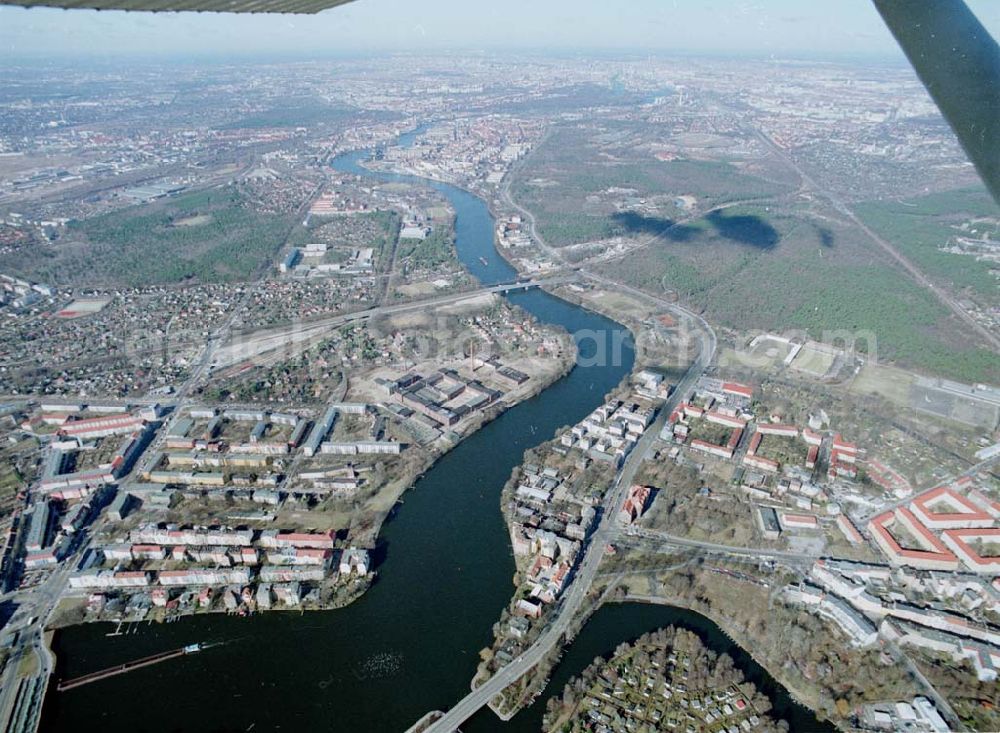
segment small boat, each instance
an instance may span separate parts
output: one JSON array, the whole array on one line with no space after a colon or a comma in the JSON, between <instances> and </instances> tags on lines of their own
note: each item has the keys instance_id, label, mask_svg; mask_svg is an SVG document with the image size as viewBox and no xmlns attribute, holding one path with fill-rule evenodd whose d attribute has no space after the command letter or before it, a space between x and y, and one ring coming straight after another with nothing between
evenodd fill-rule
<instances>
[{"instance_id":1,"label":"small boat","mask_svg":"<svg viewBox=\"0 0 1000 733\"><path fill-rule=\"evenodd\" d=\"M202 647L200 643L197 643L188 645L183 648L183 653L186 655L196 653L200 651Z\"/></svg>"},{"instance_id":2,"label":"small boat","mask_svg":"<svg viewBox=\"0 0 1000 733\"><path fill-rule=\"evenodd\" d=\"M479 257L479 261L485 266L489 264L489 261L484 257Z\"/></svg>"}]
</instances>

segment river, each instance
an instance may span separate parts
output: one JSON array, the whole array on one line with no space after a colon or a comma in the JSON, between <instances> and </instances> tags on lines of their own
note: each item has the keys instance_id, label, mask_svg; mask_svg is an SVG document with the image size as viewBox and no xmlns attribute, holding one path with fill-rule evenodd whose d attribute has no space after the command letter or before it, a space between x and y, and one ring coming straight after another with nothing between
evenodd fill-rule
<instances>
[{"instance_id":1,"label":"river","mask_svg":"<svg viewBox=\"0 0 1000 733\"><path fill-rule=\"evenodd\" d=\"M510 598L515 567L499 503L500 490L526 449L552 437L559 427L580 421L632 370L634 354L629 340L613 355L621 325L538 290L510 294L509 299L542 321L588 337L578 341L582 364L535 397L514 407L448 452L404 496L404 505L383 528L376 553L378 582L360 599L346 608L327 612L271 612L244 619L215 614L191 617L169 624L135 626L128 635L107 638L108 624L79 625L57 633L54 648L59 660L56 677L67 678L196 641L225 641L225 645L58 694L51 685L43 713L41 730L100 729L105 732L181 730L402 731L431 709L446 709L468 692L480 649L492 641L491 627ZM717 648L734 646L705 618L675 609L628 604L601 609L572 646L549 692L559 692L566 678L621 641L674 621L699 631ZM456 211L456 245L461 262L485 285L513 280L518 274L494 250L492 214L480 198L448 184L367 171L358 165L368 153L355 151L335 158L334 168L386 180L421 180L441 192ZM469 732L539 730L541 702L505 725L486 710L464 726ZM819 729L807 710L790 704L792 731ZM788 695L771 683L780 704Z\"/></svg>"}]
</instances>

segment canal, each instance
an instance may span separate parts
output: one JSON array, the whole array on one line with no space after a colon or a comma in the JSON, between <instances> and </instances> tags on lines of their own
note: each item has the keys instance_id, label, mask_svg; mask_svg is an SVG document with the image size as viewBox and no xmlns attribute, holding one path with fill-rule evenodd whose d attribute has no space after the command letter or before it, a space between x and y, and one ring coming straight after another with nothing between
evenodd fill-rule
<instances>
[{"instance_id":1,"label":"canal","mask_svg":"<svg viewBox=\"0 0 1000 733\"><path fill-rule=\"evenodd\" d=\"M581 420L631 371L635 353L620 324L537 290L509 294L509 299L545 323L559 326L576 335L582 364L537 396L514 407L448 452L404 496L404 505L383 528L376 555L380 560L378 582L357 602L336 611L307 613L271 612L244 619L219 615L196 616L168 624L134 626L128 635L107 637L111 624L75 626L56 635L57 677L68 678L194 642L227 642L210 650L62 693L50 691L43 711L42 730L99 729L103 731L230 731L265 730L402 731L430 709L446 709L468 692L480 649L492 641L491 627L510 598L515 567L499 503L500 490L526 449L552 437L558 428ZM674 621L699 631L714 644L733 646L717 628L702 617L675 609L632 604L599 610L570 650L547 693L560 691L567 677L580 671L597 654L607 654L620 642ZM456 212L456 244L460 260L484 285L515 280L518 274L494 250L493 219L482 199L451 185L368 171L359 165L368 152L341 154L332 164L337 170L389 180L418 180L442 192ZM468 732L538 730L544 700L505 726L487 711L469 722ZM798 722L791 730L821 729L805 709L789 705Z\"/></svg>"}]
</instances>

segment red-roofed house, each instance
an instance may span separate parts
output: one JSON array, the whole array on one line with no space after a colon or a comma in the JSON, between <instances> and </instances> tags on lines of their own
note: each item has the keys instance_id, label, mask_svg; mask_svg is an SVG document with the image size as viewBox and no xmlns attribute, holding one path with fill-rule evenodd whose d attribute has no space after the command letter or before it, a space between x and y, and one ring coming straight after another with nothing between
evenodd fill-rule
<instances>
[{"instance_id":1,"label":"red-roofed house","mask_svg":"<svg viewBox=\"0 0 1000 733\"><path fill-rule=\"evenodd\" d=\"M83 438L103 437L115 434L135 432L143 427L145 423L143 419L126 413L118 414L65 422L59 428L60 434L68 435Z\"/></svg>"},{"instance_id":2,"label":"red-roofed house","mask_svg":"<svg viewBox=\"0 0 1000 733\"><path fill-rule=\"evenodd\" d=\"M740 383L730 382L724 382L722 386L723 393L730 395L749 399L752 397L753 391L751 387Z\"/></svg>"},{"instance_id":3,"label":"red-roofed house","mask_svg":"<svg viewBox=\"0 0 1000 733\"><path fill-rule=\"evenodd\" d=\"M833 448L844 452L857 454L858 450L857 446L844 440L839 433L834 435L832 443Z\"/></svg>"},{"instance_id":4,"label":"red-roofed house","mask_svg":"<svg viewBox=\"0 0 1000 733\"><path fill-rule=\"evenodd\" d=\"M702 440L696 439L691 441L691 447L710 454L729 459L733 457L733 450Z\"/></svg>"},{"instance_id":5,"label":"red-roofed house","mask_svg":"<svg viewBox=\"0 0 1000 733\"><path fill-rule=\"evenodd\" d=\"M892 564L909 566L928 569L953 570L957 569L959 564L957 556L945 546L907 509L901 507L893 511L888 511L870 520L868 528L875 541L887 556ZM923 549L903 548L888 529L897 522L909 532Z\"/></svg>"},{"instance_id":6,"label":"red-roofed house","mask_svg":"<svg viewBox=\"0 0 1000 733\"><path fill-rule=\"evenodd\" d=\"M643 513L651 494L651 489L645 486L633 485L630 489L628 495L623 504L618 516L619 523L624 524L630 524L636 521Z\"/></svg>"},{"instance_id":7,"label":"red-roofed house","mask_svg":"<svg viewBox=\"0 0 1000 733\"><path fill-rule=\"evenodd\" d=\"M863 538L859 531L851 520L844 513L837 516L837 523L838 527L844 535L847 540L852 544L863 544Z\"/></svg>"},{"instance_id":8,"label":"red-roofed house","mask_svg":"<svg viewBox=\"0 0 1000 733\"><path fill-rule=\"evenodd\" d=\"M139 560L160 560L164 558L166 553L163 547L159 545L143 544L135 544L131 546L131 553L133 558Z\"/></svg>"},{"instance_id":9,"label":"red-roofed house","mask_svg":"<svg viewBox=\"0 0 1000 733\"><path fill-rule=\"evenodd\" d=\"M993 526L993 518L988 512L975 505L968 499L946 486L942 486L923 493L914 498L910 506L912 511L926 527L937 529L981 528Z\"/></svg>"},{"instance_id":10,"label":"red-roofed house","mask_svg":"<svg viewBox=\"0 0 1000 733\"><path fill-rule=\"evenodd\" d=\"M811 445L808 451L805 463L806 468L815 469L819 451L819 446Z\"/></svg>"},{"instance_id":11,"label":"red-roofed house","mask_svg":"<svg viewBox=\"0 0 1000 733\"><path fill-rule=\"evenodd\" d=\"M683 403L683 412L686 417L699 417L703 416L705 411L701 408L697 406L687 403Z\"/></svg>"},{"instance_id":12,"label":"red-roofed house","mask_svg":"<svg viewBox=\"0 0 1000 733\"><path fill-rule=\"evenodd\" d=\"M821 434L813 431L808 428L803 428L801 435L802 439L808 444L812 446L820 446L822 442L823 438Z\"/></svg>"},{"instance_id":13,"label":"red-roofed house","mask_svg":"<svg viewBox=\"0 0 1000 733\"><path fill-rule=\"evenodd\" d=\"M828 473L828 478L847 478L854 479L857 475L857 467L851 463L842 462L837 460L837 455L832 452Z\"/></svg>"},{"instance_id":14,"label":"red-roofed house","mask_svg":"<svg viewBox=\"0 0 1000 733\"><path fill-rule=\"evenodd\" d=\"M815 516L811 515L795 514L782 512L780 516L781 525L783 529L818 529L818 522Z\"/></svg>"},{"instance_id":15,"label":"red-roofed house","mask_svg":"<svg viewBox=\"0 0 1000 733\"><path fill-rule=\"evenodd\" d=\"M786 437L798 437L799 433L798 427L794 425L780 424L770 424L764 423L757 426L757 431L764 435L772 435Z\"/></svg>"},{"instance_id":16,"label":"red-roofed house","mask_svg":"<svg viewBox=\"0 0 1000 733\"><path fill-rule=\"evenodd\" d=\"M705 419L710 422L732 428L738 428L743 429L746 425L746 421L737 417L729 416L717 411L710 411L705 414Z\"/></svg>"},{"instance_id":17,"label":"red-roofed house","mask_svg":"<svg viewBox=\"0 0 1000 733\"><path fill-rule=\"evenodd\" d=\"M731 454L736 448L742 436L742 428L733 428L726 446Z\"/></svg>"},{"instance_id":18,"label":"red-roofed house","mask_svg":"<svg viewBox=\"0 0 1000 733\"><path fill-rule=\"evenodd\" d=\"M313 548L328 549L332 549L334 545L334 538L335 534L332 530L327 532L309 533L278 533L275 538L275 546L282 547Z\"/></svg>"},{"instance_id":19,"label":"red-roofed house","mask_svg":"<svg viewBox=\"0 0 1000 733\"><path fill-rule=\"evenodd\" d=\"M993 547L1000 547L1000 528L966 528L945 530L942 534L942 540L963 562L972 572L995 575L1000 572L1000 556L994 555L983 555L971 546L972 541L979 540Z\"/></svg>"},{"instance_id":20,"label":"red-roofed house","mask_svg":"<svg viewBox=\"0 0 1000 733\"><path fill-rule=\"evenodd\" d=\"M773 473L779 471L779 465L777 461L759 456L747 454L743 459L743 464L749 466L768 472Z\"/></svg>"}]
</instances>

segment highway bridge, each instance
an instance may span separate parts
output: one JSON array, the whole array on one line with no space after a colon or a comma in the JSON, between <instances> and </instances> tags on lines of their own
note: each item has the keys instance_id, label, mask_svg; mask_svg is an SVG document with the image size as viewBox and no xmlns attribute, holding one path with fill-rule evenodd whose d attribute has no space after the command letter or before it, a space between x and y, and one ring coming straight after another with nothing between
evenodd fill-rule
<instances>
[{"instance_id":1,"label":"highway bridge","mask_svg":"<svg viewBox=\"0 0 1000 733\"><path fill-rule=\"evenodd\" d=\"M300 320L288 326L296 325L312 327L339 323L365 318L382 313L394 313L419 308L444 305L486 294L496 293L500 294L546 286L552 286L577 281L581 276L574 271L556 270L541 277L512 280L476 289L427 298L417 299L391 305L374 307L362 310L328 316L319 316ZM234 334L244 336L270 331L279 330L274 327L251 327L234 329Z\"/></svg>"},{"instance_id":2,"label":"highway bridge","mask_svg":"<svg viewBox=\"0 0 1000 733\"><path fill-rule=\"evenodd\" d=\"M501 294L563 284L577 280L579 276L574 272L524 280L515 280L469 291L377 307L304 321L298 321L281 327L251 328L235 330L225 344L216 346L212 344L206 351L207 364L212 370L226 368L265 354L280 358L291 354L303 345L323 336L333 329L352 323L377 317L456 304L488 294Z\"/></svg>"}]
</instances>

